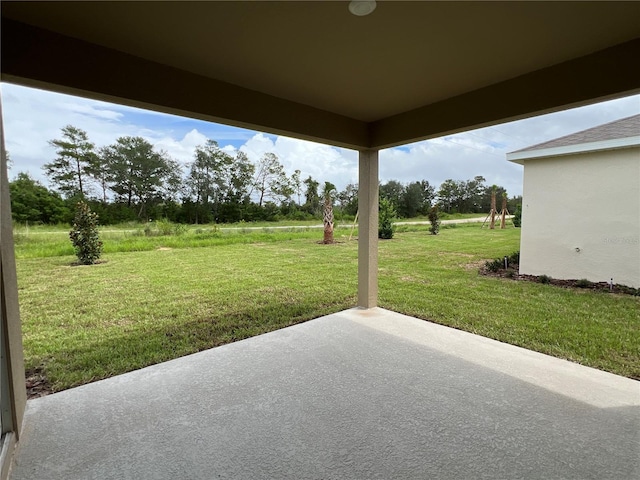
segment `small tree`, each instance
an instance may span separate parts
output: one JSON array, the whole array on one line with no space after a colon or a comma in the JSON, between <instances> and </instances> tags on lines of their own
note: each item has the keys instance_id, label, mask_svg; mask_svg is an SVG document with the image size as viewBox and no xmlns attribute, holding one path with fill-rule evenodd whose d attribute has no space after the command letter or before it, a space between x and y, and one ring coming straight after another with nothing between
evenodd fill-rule
<instances>
[{"instance_id":1,"label":"small tree","mask_svg":"<svg viewBox=\"0 0 640 480\"><path fill-rule=\"evenodd\" d=\"M496 209L496 195L497 187L498 186L494 185L491 188L491 208L490 217L491 217L489 229L495 229L495 217L497 212Z\"/></svg>"},{"instance_id":2,"label":"small tree","mask_svg":"<svg viewBox=\"0 0 640 480\"><path fill-rule=\"evenodd\" d=\"M336 189L334 185L330 182L326 182L323 191L324 202L323 213L324 234L323 243L326 244L330 244L334 243L334 225L333 202L333 196Z\"/></svg>"},{"instance_id":3,"label":"small tree","mask_svg":"<svg viewBox=\"0 0 640 480\"><path fill-rule=\"evenodd\" d=\"M428 216L431 225L429 230L432 235L436 235L439 233L440 223L440 218L438 208L437 206L433 206L430 210Z\"/></svg>"},{"instance_id":4,"label":"small tree","mask_svg":"<svg viewBox=\"0 0 640 480\"><path fill-rule=\"evenodd\" d=\"M395 228L392 222L396 215L395 209L391 201L386 198L381 198L379 202L379 215L378 238L383 239L389 239L393 238Z\"/></svg>"},{"instance_id":5,"label":"small tree","mask_svg":"<svg viewBox=\"0 0 640 480\"><path fill-rule=\"evenodd\" d=\"M84 202L77 202L75 216L70 234L70 238L75 250L77 257L81 264L88 265L94 264L100 257L103 245L99 238L97 226L98 224L98 215L90 210L89 206Z\"/></svg>"}]
</instances>

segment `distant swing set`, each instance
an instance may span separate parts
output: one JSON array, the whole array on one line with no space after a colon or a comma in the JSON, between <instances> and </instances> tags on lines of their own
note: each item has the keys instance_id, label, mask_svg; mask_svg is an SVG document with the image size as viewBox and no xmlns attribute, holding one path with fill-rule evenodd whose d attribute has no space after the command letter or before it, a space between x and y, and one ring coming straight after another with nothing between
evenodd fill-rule
<instances>
[{"instance_id":1,"label":"distant swing set","mask_svg":"<svg viewBox=\"0 0 640 480\"><path fill-rule=\"evenodd\" d=\"M502 199L502 209L500 213L497 212L496 205L496 190L495 185L492 189L491 200L491 208L481 227L483 229L487 221L490 217L489 229L495 229L495 224L496 216L500 216L500 229L506 229L506 217L510 214L507 208L507 199L506 194L503 194Z\"/></svg>"}]
</instances>

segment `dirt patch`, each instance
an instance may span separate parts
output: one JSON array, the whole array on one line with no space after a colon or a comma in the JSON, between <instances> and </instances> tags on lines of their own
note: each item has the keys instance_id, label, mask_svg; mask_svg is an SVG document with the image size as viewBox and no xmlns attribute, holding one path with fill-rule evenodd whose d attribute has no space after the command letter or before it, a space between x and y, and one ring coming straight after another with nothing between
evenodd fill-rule
<instances>
[{"instance_id":1,"label":"dirt patch","mask_svg":"<svg viewBox=\"0 0 640 480\"><path fill-rule=\"evenodd\" d=\"M98 260L91 264L84 264L77 261L72 262L69 266L74 267L90 267L94 265L97 265L107 263L107 260Z\"/></svg>"},{"instance_id":2,"label":"dirt patch","mask_svg":"<svg viewBox=\"0 0 640 480\"><path fill-rule=\"evenodd\" d=\"M29 399L41 397L53 393L53 390L41 368L30 369L25 372L26 380L27 399Z\"/></svg>"},{"instance_id":3,"label":"dirt patch","mask_svg":"<svg viewBox=\"0 0 640 480\"><path fill-rule=\"evenodd\" d=\"M155 250L160 251L169 251L173 249L169 247L168 247L159 247Z\"/></svg>"},{"instance_id":4,"label":"dirt patch","mask_svg":"<svg viewBox=\"0 0 640 480\"><path fill-rule=\"evenodd\" d=\"M472 254L461 253L455 252L438 252L438 256L457 257L468 258L472 258L476 256Z\"/></svg>"},{"instance_id":5,"label":"dirt patch","mask_svg":"<svg viewBox=\"0 0 640 480\"><path fill-rule=\"evenodd\" d=\"M464 269L468 271L475 270L479 270L483 266L485 262L483 261L475 261L477 262L473 262L462 265Z\"/></svg>"}]
</instances>

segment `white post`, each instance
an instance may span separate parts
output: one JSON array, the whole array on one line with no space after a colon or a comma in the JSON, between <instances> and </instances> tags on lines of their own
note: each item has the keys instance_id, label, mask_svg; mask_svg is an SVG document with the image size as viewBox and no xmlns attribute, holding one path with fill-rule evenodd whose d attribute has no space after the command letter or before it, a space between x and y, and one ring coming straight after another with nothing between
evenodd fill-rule
<instances>
[{"instance_id":1,"label":"white post","mask_svg":"<svg viewBox=\"0 0 640 480\"><path fill-rule=\"evenodd\" d=\"M377 150L361 150L359 154L359 180L358 201L359 215L358 238L358 307L373 308L377 306L378 283L378 181L378 173L379 167Z\"/></svg>"}]
</instances>

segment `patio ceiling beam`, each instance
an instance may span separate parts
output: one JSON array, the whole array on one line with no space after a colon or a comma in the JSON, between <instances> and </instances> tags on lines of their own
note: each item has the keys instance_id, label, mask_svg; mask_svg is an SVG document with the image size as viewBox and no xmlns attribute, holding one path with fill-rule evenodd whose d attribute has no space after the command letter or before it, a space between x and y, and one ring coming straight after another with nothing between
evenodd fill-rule
<instances>
[{"instance_id":1,"label":"patio ceiling beam","mask_svg":"<svg viewBox=\"0 0 640 480\"><path fill-rule=\"evenodd\" d=\"M377 121L370 124L371 148L381 149L514 120L588 104L640 92L640 37L630 41L575 59L539 70L413 110Z\"/></svg>"},{"instance_id":2,"label":"patio ceiling beam","mask_svg":"<svg viewBox=\"0 0 640 480\"><path fill-rule=\"evenodd\" d=\"M2 81L50 90L215 122L357 149L369 144L367 123L326 111L290 101L168 66L2 17Z\"/></svg>"}]
</instances>

